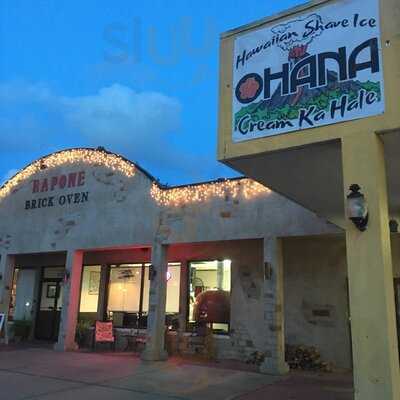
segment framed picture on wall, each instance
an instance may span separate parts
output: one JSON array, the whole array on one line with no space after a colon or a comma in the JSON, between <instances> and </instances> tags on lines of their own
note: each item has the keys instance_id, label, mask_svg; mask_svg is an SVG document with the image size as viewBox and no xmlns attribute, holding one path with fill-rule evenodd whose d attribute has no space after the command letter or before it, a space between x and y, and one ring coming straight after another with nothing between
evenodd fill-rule
<instances>
[{"instance_id":1,"label":"framed picture on wall","mask_svg":"<svg viewBox=\"0 0 400 400\"><path fill-rule=\"evenodd\" d=\"M91 295L97 295L99 294L100 278L100 272L98 271L90 271L89 279L89 283L88 294Z\"/></svg>"},{"instance_id":2,"label":"framed picture on wall","mask_svg":"<svg viewBox=\"0 0 400 400\"><path fill-rule=\"evenodd\" d=\"M50 284L47 286L47 290L46 297L49 298L56 298L57 290L57 285L54 285Z\"/></svg>"}]
</instances>

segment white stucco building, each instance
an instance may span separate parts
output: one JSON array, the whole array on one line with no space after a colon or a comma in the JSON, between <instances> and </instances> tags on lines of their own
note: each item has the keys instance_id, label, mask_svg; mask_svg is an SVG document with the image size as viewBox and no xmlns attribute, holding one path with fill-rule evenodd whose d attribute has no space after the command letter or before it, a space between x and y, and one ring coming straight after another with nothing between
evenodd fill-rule
<instances>
[{"instance_id":1,"label":"white stucco building","mask_svg":"<svg viewBox=\"0 0 400 400\"><path fill-rule=\"evenodd\" d=\"M312 345L319 349L324 359L342 368L351 368L351 350L348 314L345 243L339 229L293 202L246 178L223 180L177 187L164 187L138 166L119 156L101 149L72 149L46 156L23 169L0 189L0 310L8 315L8 327L17 321L29 321L30 338L54 341L57 350L72 350L76 348L75 338L77 321L112 320L118 332L118 346L125 347L123 334L127 329L138 328L147 332L147 345L142 357L155 360L165 358L165 326L169 326L169 340L176 351L190 351L188 341L196 321L195 302L206 292L223 292L228 301L223 320L207 321L214 332L217 357L245 360L255 351L265 354L264 371L278 372L284 370L284 343Z\"/></svg>"}]
</instances>

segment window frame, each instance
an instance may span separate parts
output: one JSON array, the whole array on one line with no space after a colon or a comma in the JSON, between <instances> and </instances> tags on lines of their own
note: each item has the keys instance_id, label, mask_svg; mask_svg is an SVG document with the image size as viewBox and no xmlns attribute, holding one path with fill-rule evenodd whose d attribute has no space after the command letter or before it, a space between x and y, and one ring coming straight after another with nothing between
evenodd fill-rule
<instances>
[{"instance_id":1,"label":"window frame","mask_svg":"<svg viewBox=\"0 0 400 400\"><path fill-rule=\"evenodd\" d=\"M192 263L218 262L222 262L225 260L231 260L230 270L231 274L230 275L230 295L232 292L232 260L227 258L217 258L213 259L195 259L187 260L187 284L186 315L186 327L185 332L193 332L189 327L190 321L190 294L191 272L191 267ZM213 335L224 336L230 336L231 317L228 324L228 329L226 334L222 334L221 332L216 333L213 328ZM232 305L230 298L230 309Z\"/></svg>"},{"instance_id":2,"label":"window frame","mask_svg":"<svg viewBox=\"0 0 400 400\"><path fill-rule=\"evenodd\" d=\"M127 268L132 268L132 266L136 266L135 268L140 268L141 272L141 277L139 295L139 302L137 314L138 316L138 325L140 325L140 321L143 316L143 300L144 288L145 270L146 266L150 267L151 263L145 262L126 262L128 263L109 264L107 265L109 269L109 275L107 283L106 293L107 299L106 297L105 318L107 320L109 320L109 300L110 288L111 272L113 268L125 268L121 266L125 266Z\"/></svg>"},{"instance_id":3,"label":"window frame","mask_svg":"<svg viewBox=\"0 0 400 400\"><path fill-rule=\"evenodd\" d=\"M87 267L93 267L100 266L100 274L103 265L101 264L95 263L97 264L86 264L82 265L82 269L80 279L80 286L78 304L79 304L78 313L78 322L81 312L82 289L84 274L84 268ZM99 294L97 300L97 309L96 313L98 318L99 308L100 293L101 287L101 279L100 277L100 281ZM108 282L107 285L106 290L107 292L108 286ZM109 268L109 265L107 265L107 268ZM96 320L98 319L97 317Z\"/></svg>"},{"instance_id":4,"label":"window frame","mask_svg":"<svg viewBox=\"0 0 400 400\"><path fill-rule=\"evenodd\" d=\"M109 270L107 275L109 276L105 290L106 290L106 294L105 311L104 320L109 320L109 309L108 311L109 304L109 300L110 280L112 267L117 268L122 266L126 266L126 269L133 265L141 266L141 283L139 297L139 309L137 313L138 315L138 325L140 325L140 321L145 313L145 315L149 315L149 311L144 313L143 309L144 301L144 294L146 274L146 268L150 268L151 264L150 262L125 262L121 263L106 264ZM180 282L182 278L182 271L183 261L167 261L167 269L172 264L179 265L180 269ZM182 293L181 292L181 282L179 288L179 304L180 302ZM180 314L180 310L179 308L176 314ZM168 315L167 311L165 315Z\"/></svg>"}]
</instances>

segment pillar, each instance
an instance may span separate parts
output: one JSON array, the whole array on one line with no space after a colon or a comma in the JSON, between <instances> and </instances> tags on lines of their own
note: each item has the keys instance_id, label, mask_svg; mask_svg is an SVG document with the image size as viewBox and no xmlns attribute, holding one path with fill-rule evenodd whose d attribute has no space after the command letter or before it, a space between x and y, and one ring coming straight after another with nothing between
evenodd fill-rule
<instances>
[{"instance_id":1,"label":"pillar","mask_svg":"<svg viewBox=\"0 0 400 400\"><path fill-rule=\"evenodd\" d=\"M223 261L218 261L217 264L217 287L220 291L221 290L223 289L224 273L224 266Z\"/></svg>"},{"instance_id":2,"label":"pillar","mask_svg":"<svg viewBox=\"0 0 400 400\"><path fill-rule=\"evenodd\" d=\"M102 321L105 319L107 308L108 289L110 273L110 269L108 265L104 264L105 265L101 265L100 279L99 292L98 302L97 315L97 320Z\"/></svg>"},{"instance_id":3,"label":"pillar","mask_svg":"<svg viewBox=\"0 0 400 400\"><path fill-rule=\"evenodd\" d=\"M40 310L41 294L40 289L41 291L41 279L42 273L41 268L35 268L35 278L34 297L32 309L33 312L32 317L32 325L31 332L29 338L29 340L35 340L36 324L37 318L39 310Z\"/></svg>"},{"instance_id":4,"label":"pillar","mask_svg":"<svg viewBox=\"0 0 400 400\"><path fill-rule=\"evenodd\" d=\"M5 321L3 327L3 336L1 335L5 344L8 344L8 316L10 303L13 278L15 266L15 257L11 255L2 254L0 261L0 272L1 276L0 287L0 312L5 314Z\"/></svg>"},{"instance_id":5,"label":"pillar","mask_svg":"<svg viewBox=\"0 0 400 400\"><path fill-rule=\"evenodd\" d=\"M64 280L63 293L63 303L61 313L60 327L59 331L58 342L54 345L55 350L64 351L77 350L78 347L75 341L76 327L78 318L81 283L83 256L83 252L71 250L67 252L65 271L66 277L70 277Z\"/></svg>"},{"instance_id":6,"label":"pillar","mask_svg":"<svg viewBox=\"0 0 400 400\"><path fill-rule=\"evenodd\" d=\"M274 237L264 238L264 266L265 270L264 289L264 328L266 344L266 359L260 367L260 372L268 374L279 375L285 374L290 370L285 360L284 312L283 277L283 266L282 243L281 239Z\"/></svg>"},{"instance_id":7,"label":"pillar","mask_svg":"<svg viewBox=\"0 0 400 400\"><path fill-rule=\"evenodd\" d=\"M189 285L188 286L189 278L189 264L187 260L181 260L180 284L179 305L179 334L186 332L187 324L188 308Z\"/></svg>"},{"instance_id":8,"label":"pillar","mask_svg":"<svg viewBox=\"0 0 400 400\"><path fill-rule=\"evenodd\" d=\"M167 246L163 245L159 242L154 242L152 249L152 264L153 276L150 283L149 302L149 311L148 315L146 347L141 356L143 360L152 361L162 361L167 359L167 353L165 349L165 325L166 303L166 298L167 282L166 278L167 270Z\"/></svg>"},{"instance_id":9,"label":"pillar","mask_svg":"<svg viewBox=\"0 0 400 400\"><path fill-rule=\"evenodd\" d=\"M366 231L361 232L346 218L346 237L352 340L355 396L355 400L400 400L400 377L396 326L390 237L384 151L383 144L376 134L360 134L342 138L342 154L344 195L347 196L349 186L354 183L358 184L366 198L369 210L369 222Z\"/></svg>"}]
</instances>

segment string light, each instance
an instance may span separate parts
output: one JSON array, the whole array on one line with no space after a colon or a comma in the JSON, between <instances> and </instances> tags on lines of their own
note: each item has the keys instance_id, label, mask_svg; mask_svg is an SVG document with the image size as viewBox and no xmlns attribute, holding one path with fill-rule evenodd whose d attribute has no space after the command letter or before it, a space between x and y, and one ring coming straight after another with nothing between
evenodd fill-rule
<instances>
[{"instance_id":1,"label":"string light","mask_svg":"<svg viewBox=\"0 0 400 400\"><path fill-rule=\"evenodd\" d=\"M152 197L159 205L168 206L178 206L183 204L200 203L210 200L212 198L228 198L235 199L242 195L245 199L250 199L270 192L270 189L248 178L241 179L233 179L172 188L168 188L160 187L157 183L153 182L150 193ZM118 155L99 149L72 149L51 154L36 161L29 165L4 184L0 189L0 201L15 190L23 182L27 180L37 173L45 169L58 167L69 164L82 163L94 166L104 166L114 171L121 173L127 177L131 177L135 175L135 165L124 159Z\"/></svg>"},{"instance_id":2,"label":"string light","mask_svg":"<svg viewBox=\"0 0 400 400\"><path fill-rule=\"evenodd\" d=\"M15 190L19 184L33 176L35 174L44 169L57 167L68 164L81 163L97 166L104 166L114 171L117 171L128 177L132 177L135 173L135 165L115 154L109 153L103 150L87 149L72 149L51 154L31 164L22 170L0 188L0 201Z\"/></svg>"},{"instance_id":3,"label":"string light","mask_svg":"<svg viewBox=\"0 0 400 400\"><path fill-rule=\"evenodd\" d=\"M151 188L151 196L159 205L168 206L176 206L193 203L201 203L209 200L212 198L228 198L237 199L241 193L245 199L250 199L270 192L270 189L248 178L228 180L173 188L161 188L154 182Z\"/></svg>"}]
</instances>

